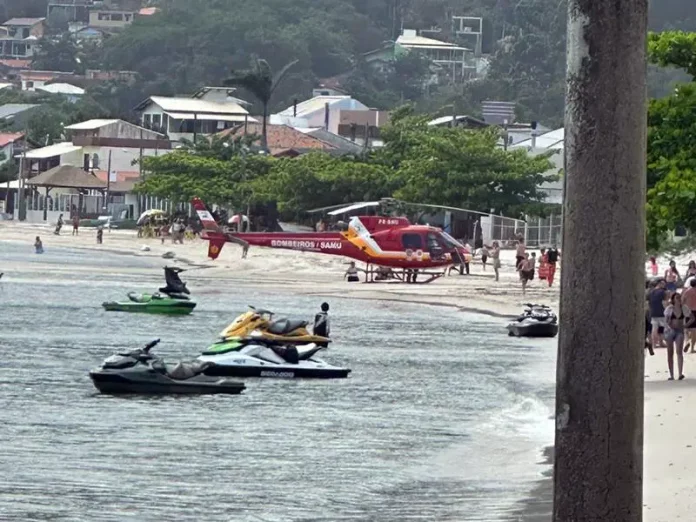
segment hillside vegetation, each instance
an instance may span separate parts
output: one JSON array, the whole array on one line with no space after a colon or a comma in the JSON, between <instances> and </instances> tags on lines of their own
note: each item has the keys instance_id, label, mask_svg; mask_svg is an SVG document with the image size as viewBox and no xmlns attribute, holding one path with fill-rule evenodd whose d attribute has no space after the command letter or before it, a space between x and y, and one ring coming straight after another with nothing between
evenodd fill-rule
<instances>
[{"instance_id":1,"label":"hillside vegetation","mask_svg":"<svg viewBox=\"0 0 696 522\"><path fill-rule=\"evenodd\" d=\"M107 39L102 47L86 49L77 68L92 67L133 70L141 74L141 82L126 89L114 86L103 92L92 93L112 111L127 112L133 101L151 94L189 93L202 85L218 85L234 69L246 68L254 57L266 58L276 71L292 60L300 60L274 97L275 110L290 105L293 99L308 96L319 79L340 76L342 85L368 105L387 109L412 101L419 109L434 112L454 102L458 111L476 114L483 98L517 101L520 119L541 121L550 126L561 123L564 93L566 0L264 0L163 0L149 3L163 8L158 15L140 18L120 34ZM443 40L451 37L451 15L481 16L486 20L483 50L492 56L487 78L455 86L442 86L424 91L419 84L428 71L420 60L403 60L387 78L372 73L363 63L361 55L398 36L401 27L419 29L439 26ZM651 12L651 29L691 29L696 21L696 3L691 0L654 0ZM7 0L0 5L7 16L44 16L47 0ZM651 94L664 96L671 88L671 82L682 77L672 71L651 74ZM40 61L42 68L51 64L51 54ZM56 56L66 55L58 48Z\"/></svg>"}]
</instances>

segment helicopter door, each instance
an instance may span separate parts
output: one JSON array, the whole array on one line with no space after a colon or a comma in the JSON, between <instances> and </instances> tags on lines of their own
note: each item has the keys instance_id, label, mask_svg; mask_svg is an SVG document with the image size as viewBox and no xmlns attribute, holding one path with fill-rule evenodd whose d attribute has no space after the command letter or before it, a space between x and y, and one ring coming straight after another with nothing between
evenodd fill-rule
<instances>
[{"instance_id":1,"label":"helicopter door","mask_svg":"<svg viewBox=\"0 0 696 522\"><path fill-rule=\"evenodd\" d=\"M440 236L434 233L430 232L427 235L427 247L431 257L431 259L439 259L443 257L445 252L445 248Z\"/></svg>"}]
</instances>

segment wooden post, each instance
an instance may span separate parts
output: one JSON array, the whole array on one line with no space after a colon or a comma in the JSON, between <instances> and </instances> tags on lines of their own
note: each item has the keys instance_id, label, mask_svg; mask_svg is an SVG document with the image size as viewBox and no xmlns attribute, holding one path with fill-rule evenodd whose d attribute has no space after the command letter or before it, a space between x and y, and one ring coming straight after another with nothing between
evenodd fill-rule
<instances>
[{"instance_id":1,"label":"wooden post","mask_svg":"<svg viewBox=\"0 0 696 522\"><path fill-rule=\"evenodd\" d=\"M554 522L641 522L642 516L643 372L646 149L646 45L648 0L569 0L567 90L565 133L565 178L560 323L556 400L556 424Z\"/></svg>"}]
</instances>

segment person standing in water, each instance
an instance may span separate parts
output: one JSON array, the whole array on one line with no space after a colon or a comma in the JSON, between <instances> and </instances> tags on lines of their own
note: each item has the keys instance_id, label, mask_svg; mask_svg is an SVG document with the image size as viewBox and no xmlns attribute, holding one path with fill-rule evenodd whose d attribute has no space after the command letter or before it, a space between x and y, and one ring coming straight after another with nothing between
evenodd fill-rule
<instances>
[{"instance_id":1,"label":"person standing in water","mask_svg":"<svg viewBox=\"0 0 696 522\"><path fill-rule=\"evenodd\" d=\"M670 304L665 310L665 320L667 327L665 333L665 337L667 344L668 368L670 376L668 380L674 380L674 352L676 348L679 375L678 379L681 380L685 379L683 372L683 353L684 333L685 329L691 326L694 321L694 317L686 306L682 304L681 295L677 293L673 293L670 299Z\"/></svg>"},{"instance_id":2,"label":"person standing in water","mask_svg":"<svg viewBox=\"0 0 696 522\"><path fill-rule=\"evenodd\" d=\"M329 309L329 304L325 302L321 306L321 311L315 315L314 325L313 330L313 334L319 336L328 338L330 335L330 325L328 313ZM325 348L328 347L328 343L317 343L317 345Z\"/></svg>"},{"instance_id":3,"label":"person standing in water","mask_svg":"<svg viewBox=\"0 0 696 522\"><path fill-rule=\"evenodd\" d=\"M42 242L39 236L36 236L35 243L34 242L35 253L37 254L41 254L44 252Z\"/></svg>"}]
</instances>

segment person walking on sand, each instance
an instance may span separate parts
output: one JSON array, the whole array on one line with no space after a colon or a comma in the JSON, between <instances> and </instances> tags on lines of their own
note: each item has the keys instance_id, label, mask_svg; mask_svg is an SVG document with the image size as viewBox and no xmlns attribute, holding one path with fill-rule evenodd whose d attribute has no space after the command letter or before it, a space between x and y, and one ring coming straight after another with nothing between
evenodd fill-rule
<instances>
[{"instance_id":1,"label":"person walking on sand","mask_svg":"<svg viewBox=\"0 0 696 522\"><path fill-rule=\"evenodd\" d=\"M681 298L683 305L689 309L694 317L696 317L696 278L692 277L689 281L689 286L682 293ZM690 349L690 353L696 353L696 321L692 324L687 326L685 331L686 341L684 348L684 352L686 352Z\"/></svg>"},{"instance_id":2,"label":"person walking on sand","mask_svg":"<svg viewBox=\"0 0 696 522\"><path fill-rule=\"evenodd\" d=\"M102 244L103 242L103 226L100 225L97 230L96 238L97 240L97 244Z\"/></svg>"},{"instance_id":3,"label":"person walking on sand","mask_svg":"<svg viewBox=\"0 0 696 522\"><path fill-rule=\"evenodd\" d=\"M60 231L63 225L63 214L60 214L58 218L54 232L54 235L60 235Z\"/></svg>"},{"instance_id":4,"label":"person walking on sand","mask_svg":"<svg viewBox=\"0 0 696 522\"><path fill-rule=\"evenodd\" d=\"M525 253L526 255L526 247L523 239L519 239L517 244L516 251L516 269L520 271L520 266L526 258Z\"/></svg>"},{"instance_id":5,"label":"person walking on sand","mask_svg":"<svg viewBox=\"0 0 696 522\"><path fill-rule=\"evenodd\" d=\"M553 284L554 279L557 265L560 254L556 247L552 246L547 252L547 277L548 285L550 288Z\"/></svg>"},{"instance_id":6,"label":"person walking on sand","mask_svg":"<svg viewBox=\"0 0 696 522\"><path fill-rule=\"evenodd\" d=\"M313 330L314 335L328 338L330 334L330 325L328 313L329 309L329 304L325 302L321 306L321 311L315 315ZM317 345L325 348L328 347L328 343L317 343Z\"/></svg>"},{"instance_id":7,"label":"person walking on sand","mask_svg":"<svg viewBox=\"0 0 696 522\"><path fill-rule=\"evenodd\" d=\"M548 273L548 261L545 248L540 249L539 263L538 274L539 280L546 281Z\"/></svg>"},{"instance_id":8,"label":"person walking on sand","mask_svg":"<svg viewBox=\"0 0 696 522\"><path fill-rule=\"evenodd\" d=\"M655 287L649 291L647 298L649 303L650 313L652 345L653 349L660 347L662 340L662 333L659 331L666 326L664 313L665 309L665 302L667 299L667 293L664 280L660 280Z\"/></svg>"},{"instance_id":9,"label":"person walking on sand","mask_svg":"<svg viewBox=\"0 0 696 522\"><path fill-rule=\"evenodd\" d=\"M35 243L34 242L35 253L38 254L43 254L44 252L42 242L39 236L36 236Z\"/></svg>"},{"instance_id":10,"label":"person walking on sand","mask_svg":"<svg viewBox=\"0 0 696 522\"><path fill-rule=\"evenodd\" d=\"M359 282L358 272L359 270L356 266L355 262L350 262L349 267L345 273L344 275L344 279L348 278L347 279L348 282Z\"/></svg>"},{"instance_id":11,"label":"person walking on sand","mask_svg":"<svg viewBox=\"0 0 696 522\"><path fill-rule=\"evenodd\" d=\"M499 281L499 273L501 265L500 258L500 247L498 242L494 241L490 252L492 261L493 268L495 276L495 282Z\"/></svg>"},{"instance_id":12,"label":"person walking on sand","mask_svg":"<svg viewBox=\"0 0 696 522\"><path fill-rule=\"evenodd\" d=\"M536 268L536 263L537 259L536 256L536 252L532 252L530 257L529 259L531 274L531 276L530 280L534 280L535 276Z\"/></svg>"},{"instance_id":13,"label":"person walking on sand","mask_svg":"<svg viewBox=\"0 0 696 522\"><path fill-rule=\"evenodd\" d=\"M72 236L79 235L79 224L80 220L78 215L76 214L75 214L72 219Z\"/></svg>"},{"instance_id":14,"label":"person walking on sand","mask_svg":"<svg viewBox=\"0 0 696 522\"><path fill-rule=\"evenodd\" d=\"M682 302L680 293L673 293L670 299L670 305L664 310L666 326L665 337L667 344L668 367L670 376L668 380L674 380L674 354L675 348L677 353L677 362L679 374L679 381L685 378L683 372L683 354L684 334L685 328L690 327L694 321L694 317L689 309Z\"/></svg>"},{"instance_id":15,"label":"person walking on sand","mask_svg":"<svg viewBox=\"0 0 696 522\"><path fill-rule=\"evenodd\" d=\"M680 275L676 267L676 263L673 259L669 263L669 268L665 272L666 289L674 293L677 289L679 280L681 279Z\"/></svg>"},{"instance_id":16,"label":"person walking on sand","mask_svg":"<svg viewBox=\"0 0 696 522\"><path fill-rule=\"evenodd\" d=\"M655 256L651 256L650 259L650 268L652 276L655 277L658 275L658 267L657 260Z\"/></svg>"},{"instance_id":17,"label":"person walking on sand","mask_svg":"<svg viewBox=\"0 0 696 522\"><path fill-rule=\"evenodd\" d=\"M487 246L483 245L481 249L481 260L484 273L486 270L486 266L488 258L490 254Z\"/></svg>"},{"instance_id":18,"label":"person walking on sand","mask_svg":"<svg viewBox=\"0 0 696 522\"><path fill-rule=\"evenodd\" d=\"M534 271L531 259L529 258L529 254L526 253L523 261L519 264L518 268L520 275L520 279L522 283L522 287L523 295L526 295L526 289L528 282L532 280L534 275Z\"/></svg>"}]
</instances>

